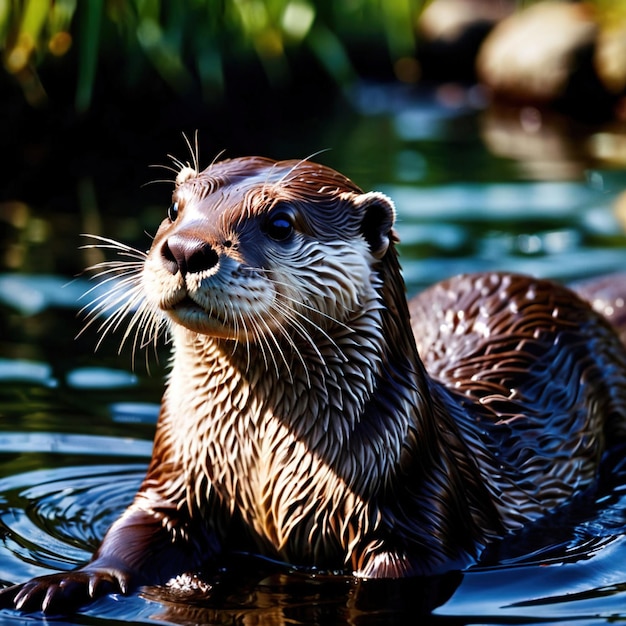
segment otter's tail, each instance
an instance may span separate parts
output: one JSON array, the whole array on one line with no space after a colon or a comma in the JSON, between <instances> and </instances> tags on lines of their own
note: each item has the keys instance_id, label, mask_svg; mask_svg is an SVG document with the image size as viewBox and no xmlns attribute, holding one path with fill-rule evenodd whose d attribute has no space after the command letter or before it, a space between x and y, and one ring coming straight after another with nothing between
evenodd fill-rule
<instances>
[{"instance_id":1,"label":"otter's tail","mask_svg":"<svg viewBox=\"0 0 626 626\"><path fill-rule=\"evenodd\" d=\"M570 286L576 293L591 304L594 309L605 317L617 331L622 341L626 346L626 273L619 273L574 283Z\"/></svg>"}]
</instances>

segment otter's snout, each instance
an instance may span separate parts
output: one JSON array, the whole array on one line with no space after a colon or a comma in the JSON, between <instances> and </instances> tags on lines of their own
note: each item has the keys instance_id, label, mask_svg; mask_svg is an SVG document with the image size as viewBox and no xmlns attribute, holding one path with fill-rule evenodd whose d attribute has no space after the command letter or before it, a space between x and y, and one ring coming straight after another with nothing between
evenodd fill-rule
<instances>
[{"instance_id":1,"label":"otter's snout","mask_svg":"<svg viewBox=\"0 0 626 626\"><path fill-rule=\"evenodd\" d=\"M163 242L161 250L161 254L165 268L174 275L179 271L183 277L189 273L195 273L205 271L211 269L216 266L219 261L219 257L217 253L210 244L200 239L179 235L173 235Z\"/></svg>"}]
</instances>

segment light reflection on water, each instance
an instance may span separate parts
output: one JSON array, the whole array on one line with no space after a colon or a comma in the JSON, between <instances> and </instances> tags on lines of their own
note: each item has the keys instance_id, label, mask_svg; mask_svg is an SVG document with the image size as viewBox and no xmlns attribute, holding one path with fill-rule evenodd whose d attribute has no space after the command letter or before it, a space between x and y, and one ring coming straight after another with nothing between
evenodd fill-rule
<instances>
[{"instance_id":1,"label":"light reflection on water","mask_svg":"<svg viewBox=\"0 0 626 626\"><path fill-rule=\"evenodd\" d=\"M595 169L585 174L587 162L579 149L567 151L577 138L557 133L531 138L517 136L513 122L497 133L492 116L476 114L470 101L456 110L408 105L401 93L395 100L373 99L381 105L347 130L344 142L329 140L339 147L322 160L342 170L364 187L383 190L397 202L402 264L410 293L458 272L504 269L569 280L626 268L625 220L615 201L626 186L626 174ZM96 340L93 332L72 343L81 326L73 314L86 303L78 297L94 285L87 280L35 273L0 276L0 349L0 581L13 582L54 569L70 568L87 559L107 527L132 499L147 464L160 393L166 351L147 357L155 375L150 379L141 368L131 374L128 350L117 356L119 338L112 338L95 357L90 354ZM112 623L116 620L169 620L176 623L378 623L414 621L417 611L429 604L443 603L423 624L505 623L541 620L554 622L626 619L626 471L617 458L609 485L584 510L550 521L493 554L491 564L450 579L376 585L306 575L283 568L245 564L232 575L220 575L209 597L182 597L156 588L126 599L106 598L67 623ZM559 180L550 180L550 172L561 172ZM500 156L489 155L485 145Z\"/></svg>"}]
</instances>

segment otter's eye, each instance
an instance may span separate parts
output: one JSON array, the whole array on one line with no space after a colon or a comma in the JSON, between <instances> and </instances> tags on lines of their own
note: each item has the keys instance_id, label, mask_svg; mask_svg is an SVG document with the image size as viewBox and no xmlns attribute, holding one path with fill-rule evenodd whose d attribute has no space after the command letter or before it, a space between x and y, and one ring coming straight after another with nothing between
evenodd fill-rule
<instances>
[{"instance_id":1,"label":"otter's eye","mask_svg":"<svg viewBox=\"0 0 626 626\"><path fill-rule=\"evenodd\" d=\"M173 202L171 206L168 209L168 210L167 214L170 221L173 222L177 219L178 215L178 202Z\"/></svg>"},{"instance_id":2,"label":"otter's eye","mask_svg":"<svg viewBox=\"0 0 626 626\"><path fill-rule=\"evenodd\" d=\"M289 214L281 212L271 216L268 220L265 226L265 231L267 235L276 241L285 241L292 235L294 228L292 221L292 217Z\"/></svg>"}]
</instances>

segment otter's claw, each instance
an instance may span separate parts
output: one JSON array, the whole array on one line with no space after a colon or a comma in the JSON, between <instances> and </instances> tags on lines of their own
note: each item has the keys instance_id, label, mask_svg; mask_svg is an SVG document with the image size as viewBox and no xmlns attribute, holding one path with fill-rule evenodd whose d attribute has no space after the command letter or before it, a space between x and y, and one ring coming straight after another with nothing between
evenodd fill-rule
<instances>
[{"instance_id":1,"label":"otter's claw","mask_svg":"<svg viewBox=\"0 0 626 626\"><path fill-rule=\"evenodd\" d=\"M124 573L118 571L104 570L75 570L75 571L53 574L36 578L28 582L16 585L0 591L0 608L14 608L25 612L70 613L104 595L116 592L127 593L128 587L128 576Z\"/></svg>"}]
</instances>

